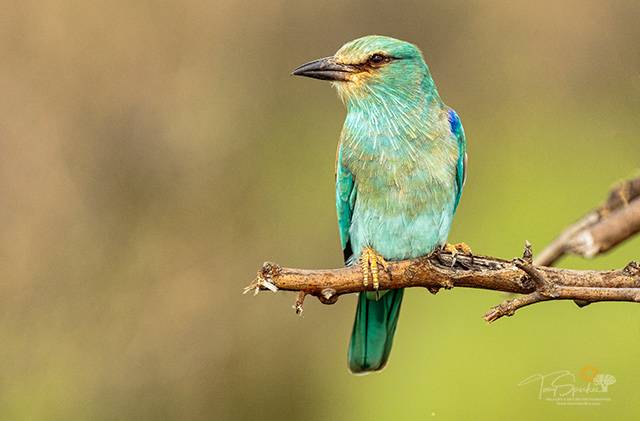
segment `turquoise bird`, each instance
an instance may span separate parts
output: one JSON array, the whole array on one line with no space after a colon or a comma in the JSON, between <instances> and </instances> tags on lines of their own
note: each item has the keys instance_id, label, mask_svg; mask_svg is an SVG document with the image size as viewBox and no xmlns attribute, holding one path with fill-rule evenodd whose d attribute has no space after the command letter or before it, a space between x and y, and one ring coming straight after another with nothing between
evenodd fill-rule
<instances>
[{"instance_id":1,"label":"turquoise bird","mask_svg":"<svg viewBox=\"0 0 640 421\"><path fill-rule=\"evenodd\" d=\"M441 100L428 68L419 49L410 43L384 36L366 36L344 44L333 56L306 63L294 70L292 74L331 81L348 110L338 145L336 168L336 200L340 237L346 265L360 264L363 274L363 282L368 291L359 294L357 310L349 347L348 360L350 370L355 374L381 370L388 360L398 320L403 294L403 289L379 291L379 265L384 269L389 261L407 259L427 255L440 246L452 250L468 251L466 245L447 245L446 241L465 181L466 142L459 116Z\"/></svg>"}]
</instances>

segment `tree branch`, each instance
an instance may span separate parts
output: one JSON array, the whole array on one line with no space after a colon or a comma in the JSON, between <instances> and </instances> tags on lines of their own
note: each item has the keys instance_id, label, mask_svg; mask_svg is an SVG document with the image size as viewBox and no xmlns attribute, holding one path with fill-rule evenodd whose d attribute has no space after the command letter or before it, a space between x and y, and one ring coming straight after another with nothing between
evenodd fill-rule
<instances>
[{"instance_id":1,"label":"tree branch","mask_svg":"<svg viewBox=\"0 0 640 421\"><path fill-rule=\"evenodd\" d=\"M578 221L566 229L546 248L540 253L535 261L537 265L551 266L566 254L575 254L585 257L590 258L607 251L631 237L640 231L640 177L622 182L611 190L605 204L591 211Z\"/></svg>"},{"instance_id":2,"label":"tree branch","mask_svg":"<svg viewBox=\"0 0 640 421\"><path fill-rule=\"evenodd\" d=\"M454 287L474 288L517 293L525 295L507 301L491 309L484 317L489 323L505 316L512 316L517 309L539 302L551 300L618 301L640 302L640 265L632 261L622 270L603 271L562 269L533 265L530 260L530 248L526 247L524 258L509 261L486 256L456 255L440 251L416 259L393 262L388 262L387 270L380 270L380 290L416 287L423 287L436 294L440 289L450 289ZM357 265L338 269L307 270L281 267L272 263L265 263L254 282L245 288L245 292L265 290L277 291L282 290L300 292L299 296L313 295L326 304L334 304L340 295L364 291L372 291L371 285L363 286L362 273ZM299 297L294 306L299 314L302 310L302 301Z\"/></svg>"},{"instance_id":3,"label":"tree branch","mask_svg":"<svg viewBox=\"0 0 640 421\"><path fill-rule=\"evenodd\" d=\"M640 231L640 177L623 182L612 190L606 202L569 227L534 260L528 241L521 259L507 260L491 257L449 253L439 250L427 256L409 260L388 262L387 268L379 268L380 290L417 287L423 287L435 294L441 289L450 289L456 287L473 288L524 294L493 307L483 318L489 323L503 317L512 315L521 308L540 302L552 300L574 300L580 305L594 302L609 301L640 302L640 264L631 261L624 269L604 271L560 269L549 267L566 254L571 253L591 257L611 249ZM340 295L372 290L371 286L365 287L359 265L337 269L310 270L281 267L273 263L265 263L255 279L244 291L257 293L261 290L282 290L299 292L294 307L297 314L302 314L304 298L308 295L316 296L323 304L334 304Z\"/></svg>"}]
</instances>

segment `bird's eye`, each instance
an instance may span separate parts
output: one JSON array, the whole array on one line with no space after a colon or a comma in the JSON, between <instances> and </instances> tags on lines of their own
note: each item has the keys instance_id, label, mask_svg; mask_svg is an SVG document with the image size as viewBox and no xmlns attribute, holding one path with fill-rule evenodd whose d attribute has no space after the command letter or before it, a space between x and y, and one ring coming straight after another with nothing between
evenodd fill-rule
<instances>
[{"instance_id":1,"label":"bird's eye","mask_svg":"<svg viewBox=\"0 0 640 421\"><path fill-rule=\"evenodd\" d=\"M373 64L380 64L386 61L387 61L387 57L384 56L384 55L377 53L375 54L374 54L369 58L369 62Z\"/></svg>"}]
</instances>

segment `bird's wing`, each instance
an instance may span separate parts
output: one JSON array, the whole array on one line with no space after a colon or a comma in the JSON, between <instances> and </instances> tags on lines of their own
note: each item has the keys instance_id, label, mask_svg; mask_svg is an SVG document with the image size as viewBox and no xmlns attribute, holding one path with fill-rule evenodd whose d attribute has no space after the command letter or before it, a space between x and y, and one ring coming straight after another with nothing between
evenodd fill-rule
<instances>
[{"instance_id":1,"label":"bird's wing","mask_svg":"<svg viewBox=\"0 0 640 421\"><path fill-rule=\"evenodd\" d=\"M466 140L463 128L460 119L457 114L453 109L449 109L449 121L451 126L451 130L457 140L459 153L456 168L456 196L454 208L454 213L459 203L466 177L467 156L466 149Z\"/></svg>"},{"instance_id":2,"label":"bird's wing","mask_svg":"<svg viewBox=\"0 0 640 421\"><path fill-rule=\"evenodd\" d=\"M353 175L349 171L342 163L342 146L339 144L336 159L336 204L340 237L345 264L353 254L349 234L353 210L355 205L356 191Z\"/></svg>"}]
</instances>

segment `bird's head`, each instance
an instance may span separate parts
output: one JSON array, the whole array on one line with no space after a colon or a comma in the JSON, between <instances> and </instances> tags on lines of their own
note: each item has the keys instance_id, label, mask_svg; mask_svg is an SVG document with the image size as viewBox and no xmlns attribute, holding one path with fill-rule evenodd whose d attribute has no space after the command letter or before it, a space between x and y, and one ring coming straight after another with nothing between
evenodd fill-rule
<instances>
[{"instance_id":1,"label":"bird's head","mask_svg":"<svg viewBox=\"0 0 640 421\"><path fill-rule=\"evenodd\" d=\"M302 76L331 81L344 101L348 103L381 99L391 96L400 97L401 100L423 98L425 93L437 94L427 66L419 49L411 43L384 36L371 35L356 39L345 44L332 56L312 61L300 66L293 71L293 75Z\"/></svg>"}]
</instances>

